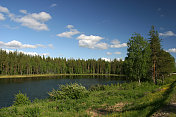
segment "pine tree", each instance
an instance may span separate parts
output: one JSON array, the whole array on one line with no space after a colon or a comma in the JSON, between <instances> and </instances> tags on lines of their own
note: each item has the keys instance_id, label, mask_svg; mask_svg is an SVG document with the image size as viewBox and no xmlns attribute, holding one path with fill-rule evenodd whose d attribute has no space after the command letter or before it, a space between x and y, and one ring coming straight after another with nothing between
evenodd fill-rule
<instances>
[{"instance_id":1,"label":"pine tree","mask_svg":"<svg viewBox=\"0 0 176 117\"><path fill-rule=\"evenodd\" d=\"M158 75L157 71L158 72L157 68L158 70L158 66L159 54L161 50L160 40L161 41L159 38L159 35L157 31L156 32L154 27L153 25L149 33L150 37L149 39L150 43L151 53L152 51L151 55L152 63L152 78L154 83L157 84L157 73Z\"/></svg>"}]
</instances>

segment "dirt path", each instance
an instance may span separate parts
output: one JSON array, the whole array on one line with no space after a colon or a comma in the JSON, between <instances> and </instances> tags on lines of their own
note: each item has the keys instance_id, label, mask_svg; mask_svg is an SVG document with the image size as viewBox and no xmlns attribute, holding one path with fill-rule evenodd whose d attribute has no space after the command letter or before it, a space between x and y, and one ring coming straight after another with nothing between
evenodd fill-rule
<instances>
[{"instance_id":1,"label":"dirt path","mask_svg":"<svg viewBox=\"0 0 176 117\"><path fill-rule=\"evenodd\" d=\"M152 116L156 117L175 117L174 113L175 115L176 113L176 103L173 103L166 105L158 111Z\"/></svg>"}]
</instances>

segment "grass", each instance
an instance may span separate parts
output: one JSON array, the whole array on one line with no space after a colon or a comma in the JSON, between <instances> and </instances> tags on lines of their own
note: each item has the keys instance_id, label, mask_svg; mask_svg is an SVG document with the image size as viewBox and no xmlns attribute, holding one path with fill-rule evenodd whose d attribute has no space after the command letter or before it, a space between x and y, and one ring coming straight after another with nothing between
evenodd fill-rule
<instances>
[{"instance_id":1,"label":"grass","mask_svg":"<svg viewBox=\"0 0 176 117\"><path fill-rule=\"evenodd\" d=\"M110 85L105 85L101 86L99 85L89 88L89 96L77 99L72 99L68 98L57 100L49 99L51 98L41 100L37 99L31 103L26 105L13 105L10 107L0 109L0 117L57 117L78 117L101 116L107 116L138 117L148 117L152 115L160 109L168 104L176 101L176 74L167 79L164 85L155 85L148 82L144 82L140 84L137 82L126 83L122 84ZM170 114L173 116L176 116L175 112Z\"/></svg>"},{"instance_id":2,"label":"grass","mask_svg":"<svg viewBox=\"0 0 176 117\"><path fill-rule=\"evenodd\" d=\"M94 75L103 76L107 75L114 76L124 76L124 75L110 74L31 74L27 75L0 75L0 79L3 78L24 78L39 77L48 77L52 76L50 77L55 76L69 76L67 75L72 76L77 76L90 75Z\"/></svg>"}]
</instances>

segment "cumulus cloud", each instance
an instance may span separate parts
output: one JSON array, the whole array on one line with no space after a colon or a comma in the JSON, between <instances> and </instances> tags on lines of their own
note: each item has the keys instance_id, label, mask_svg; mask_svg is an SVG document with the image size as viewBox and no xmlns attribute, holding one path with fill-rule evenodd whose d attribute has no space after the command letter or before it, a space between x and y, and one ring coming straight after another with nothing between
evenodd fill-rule
<instances>
[{"instance_id":1,"label":"cumulus cloud","mask_svg":"<svg viewBox=\"0 0 176 117\"><path fill-rule=\"evenodd\" d=\"M4 15L0 13L0 20L5 20L5 19Z\"/></svg>"},{"instance_id":2,"label":"cumulus cloud","mask_svg":"<svg viewBox=\"0 0 176 117\"><path fill-rule=\"evenodd\" d=\"M9 11L6 7L0 6L0 12L5 13L9 13Z\"/></svg>"},{"instance_id":3,"label":"cumulus cloud","mask_svg":"<svg viewBox=\"0 0 176 117\"><path fill-rule=\"evenodd\" d=\"M105 53L108 55L112 55L112 53L110 52Z\"/></svg>"},{"instance_id":4,"label":"cumulus cloud","mask_svg":"<svg viewBox=\"0 0 176 117\"><path fill-rule=\"evenodd\" d=\"M168 50L168 52L175 53L176 53L176 48L172 48Z\"/></svg>"},{"instance_id":5,"label":"cumulus cloud","mask_svg":"<svg viewBox=\"0 0 176 117\"><path fill-rule=\"evenodd\" d=\"M17 22L22 24L20 25L36 30L49 30L46 24L44 23L47 21L51 19L52 18L49 13L44 12L36 13L27 13L27 11L25 10L21 10L19 11L25 15L23 16L18 16L12 13L10 13L10 11L5 7L0 6L0 12L6 13L12 21Z\"/></svg>"},{"instance_id":6,"label":"cumulus cloud","mask_svg":"<svg viewBox=\"0 0 176 117\"><path fill-rule=\"evenodd\" d=\"M80 33L77 29L70 29L70 31L62 32L64 33L57 34L57 36L61 37L72 38L72 36L73 36Z\"/></svg>"},{"instance_id":7,"label":"cumulus cloud","mask_svg":"<svg viewBox=\"0 0 176 117\"><path fill-rule=\"evenodd\" d=\"M114 54L121 54L121 52L114 52Z\"/></svg>"},{"instance_id":8,"label":"cumulus cloud","mask_svg":"<svg viewBox=\"0 0 176 117\"><path fill-rule=\"evenodd\" d=\"M66 28L70 29L75 27L72 25L68 25L67 24Z\"/></svg>"},{"instance_id":9,"label":"cumulus cloud","mask_svg":"<svg viewBox=\"0 0 176 117\"><path fill-rule=\"evenodd\" d=\"M69 31L64 32L56 35L56 36L68 38L72 38L72 36L73 36L80 33L77 29L72 29L75 27L72 25L68 25L65 27L69 29Z\"/></svg>"},{"instance_id":10,"label":"cumulus cloud","mask_svg":"<svg viewBox=\"0 0 176 117\"><path fill-rule=\"evenodd\" d=\"M22 14L27 14L27 10L19 10L19 12L24 13Z\"/></svg>"},{"instance_id":11,"label":"cumulus cloud","mask_svg":"<svg viewBox=\"0 0 176 117\"><path fill-rule=\"evenodd\" d=\"M98 43L94 46L97 48L102 49L108 49L108 44L106 43Z\"/></svg>"},{"instance_id":12,"label":"cumulus cloud","mask_svg":"<svg viewBox=\"0 0 176 117\"><path fill-rule=\"evenodd\" d=\"M31 48L35 49L34 48L42 47L43 48L47 47L47 46L40 44L33 45L27 44L22 44L21 42L14 40L6 43L1 41L0 42L0 48L4 48L17 49ZM48 46L49 48L49 45Z\"/></svg>"},{"instance_id":13,"label":"cumulus cloud","mask_svg":"<svg viewBox=\"0 0 176 117\"><path fill-rule=\"evenodd\" d=\"M168 32L160 33L159 32L159 36L169 37L170 36L176 36L176 34L175 33L171 31L166 31Z\"/></svg>"},{"instance_id":14,"label":"cumulus cloud","mask_svg":"<svg viewBox=\"0 0 176 117\"><path fill-rule=\"evenodd\" d=\"M128 46L127 45L127 43L122 43L121 45L120 41L116 40L112 40L111 43L113 44L109 46L112 48L120 48Z\"/></svg>"},{"instance_id":15,"label":"cumulus cloud","mask_svg":"<svg viewBox=\"0 0 176 117\"><path fill-rule=\"evenodd\" d=\"M34 13L26 15L22 17L17 17L13 18L15 17L11 18L14 22L15 21L21 23L22 26L25 26L32 29L37 30L48 30L48 28L46 24L44 23L47 21L51 19L51 18L50 14L49 14L45 12L41 12L39 13Z\"/></svg>"},{"instance_id":16,"label":"cumulus cloud","mask_svg":"<svg viewBox=\"0 0 176 117\"><path fill-rule=\"evenodd\" d=\"M82 34L76 38L79 40L79 46L81 47L85 47L93 49L97 48L100 49L107 49L108 48L108 44L104 43L100 42L102 43L98 43L100 40L105 39L103 37L91 35L89 36L84 35L86 34Z\"/></svg>"},{"instance_id":17,"label":"cumulus cloud","mask_svg":"<svg viewBox=\"0 0 176 117\"><path fill-rule=\"evenodd\" d=\"M112 60L110 58L106 58L104 57L100 59L110 62Z\"/></svg>"}]
</instances>

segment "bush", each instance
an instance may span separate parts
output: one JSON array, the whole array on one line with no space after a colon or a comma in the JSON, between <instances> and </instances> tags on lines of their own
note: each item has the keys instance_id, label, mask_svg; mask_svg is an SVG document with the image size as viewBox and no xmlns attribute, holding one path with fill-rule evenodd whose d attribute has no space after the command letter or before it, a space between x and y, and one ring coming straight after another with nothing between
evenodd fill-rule
<instances>
[{"instance_id":1,"label":"bush","mask_svg":"<svg viewBox=\"0 0 176 117\"><path fill-rule=\"evenodd\" d=\"M40 111L39 107L27 107L26 109L25 107L24 113L24 117L36 117L40 116Z\"/></svg>"},{"instance_id":2,"label":"bush","mask_svg":"<svg viewBox=\"0 0 176 117\"><path fill-rule=\"evenodd\" d=\"M73 99L78 99L86 97L88 97L89 93L84 86L81 85L76 83L74 83L72 84L60 85L60 90L53 90L53 91L48 93L51 99L64 99L68 98Z\"/></svg>"},{"instance_id":3,"label":"bush","mask_svg":"<svg viewBox=\"0 0 176 117\"><path fill-rule=\"evenodd\" d=\"M27 96L27 95L20 92L19 93L15 95L15 98L14 105L24 105L32 103L31 102Z\"/></svg>"},{"instance_id":4,"label":"bush","mask_svg":"<svg viewBox=\"0 0 176 117\"><path fill-rule=\"evenodd\" d=\"M100 84L92 86L91 86L89 90L92 91L98 91L105 90L105 85L98 85Z\"/></svg>"}]
</instances>

